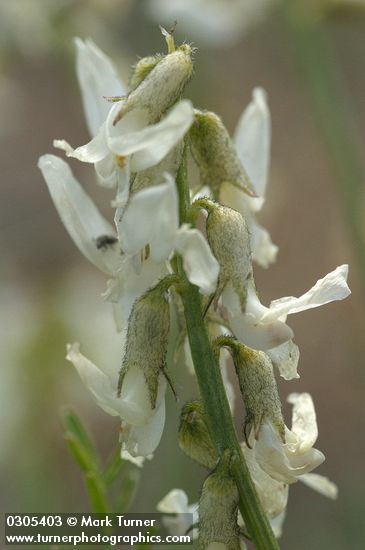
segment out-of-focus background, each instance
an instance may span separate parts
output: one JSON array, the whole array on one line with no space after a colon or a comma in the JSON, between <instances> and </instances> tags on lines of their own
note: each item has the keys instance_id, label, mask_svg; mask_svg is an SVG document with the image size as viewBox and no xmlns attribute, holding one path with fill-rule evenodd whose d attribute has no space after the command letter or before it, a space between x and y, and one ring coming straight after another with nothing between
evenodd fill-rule
<instances>
[{"instance_id":1,"label":"out-of-focus background","mask_svg":"<svg viewBox=\"0 0 365 550\"><path fill-rule=\"evenodd\" d=\"M365 539L364 508L365 272L364 268L365 224L361 224L365 185L364 166L357 152L364 150L365 106L365 1L297 2L293 13L286 2L265 0L131 1L123 0L0 0L0 156L1 160L0 213L0 347L0 490L2 511L88 511L89 506L80 471L68 453L60 419L64 405L73 406L91 433L102 456L106 458L116 446L119 424L96 406L65 357L65 342L80 341L83 352L97 364L108 361L119 365L121 350L109 308L100 297L107 281L78 253L57 216L37 166L38 156L51 151L53 138L65 138L75 146L88 140L75 73L73 36L90 37L113 58L123 78L128 79L131 66L139 57L166 50L157 23L172 25L177 18L176 40L192 42L197 46L195 74L185 93L197 106L218 112L232 132L243 108L250 100L252 89L259 84L267 90L273 125L272 162L268 197L260 219L280 248L277 263L267 270L255 267L256 282L264 303L284 295L299 295L339 264L349 263L352 294L348 300L294 316L290 320L301 352L299 381L278 382L283 401L290 391L310 391L316 404L320 433L317 445L328 458L318 471L339 485L339 500L332 502L299 484L292 485L281 547L286 550L364 549ZM145 466L133 511L153 511L157 502L173 487L185 488L192 502L197 500L204 472L181 454L176 442L179 408L187 399L198 396L195 384L182 365L172 373L179 391L179 404L169 395L166 430L154 460ZM112 216L110 194L96 185L92 168L73 161L72 168L106 215ZM330 120L334 112L345 124ZM290 426L290 408L285 419Z\"/></svg>"}]
</instances>

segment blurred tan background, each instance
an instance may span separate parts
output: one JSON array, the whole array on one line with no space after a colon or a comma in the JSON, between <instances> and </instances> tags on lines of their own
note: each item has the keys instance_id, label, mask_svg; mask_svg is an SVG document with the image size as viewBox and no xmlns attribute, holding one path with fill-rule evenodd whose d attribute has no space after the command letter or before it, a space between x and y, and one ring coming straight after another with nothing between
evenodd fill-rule
<instances>
[{"instance_id":1,"label":"blurred tan background","mask_svg":"<svg viewBox=\"0 0 365 550\"><path fill-rule=\"evenodd\" d=\"M98 409L65 357L65 342L80 341L85 354L97 364L106 361L119 362L121 350L108 307L100 297L106 281L79 253L68 237L54 209L36 163L39 155L52 151L52 139L61 137L76 145L88 141L74 69L72 36L90 37L114 59L124 77L128 78L130 65L140 56L166 49L155 21L147 14L145 2L99 1L0 0L0 159L1 166L0 209L0 341L1 351L0 392L0 490L2 511L87 511L89 507L80 473L67 450L60 421L62 407L69 404L80 414L105 458L116 445L119 423ZM198 48L194 78L185 93L197 106L218 112L232 132L243 107L249 102L252 88L259 85L267 89L272 116L273 136L271 173L267 201L260 219L280 248L277 263L267 271L256 267L257 284L264 303L284 295L299 295L339 264L350 263L351 298L290 318L301 353L299 381L278 381L282 397L293 391L310 391L316 404L320 434L317 446L327 457L319 472L339 484L339 498L334 503L298 484L292 487L281 546L284 550L359 550L365 547L364 499L365 273L360 271L356 248L331 159L318 126L312 100L281 11L276 6L227 43L214 42L191 35L180 19L176 32L177 40L193 41ZM364 150L365 106L365 19L357 14L339 11L319 23L328 35L333 59L344 79L355 140L360 150ZM204 472L183 456L176 445L179 405L169 396L169 411L166 429L155 460L145 466L133 511L153 511L157 502L173 487L184 488L192 501L197 500ZM92 169L72 161L72 168L106 214L111 216L109 193L96 186ZM180 403L197 395L197 389L183 367L173 374L179 389ZM290 424L290 409L286 409L286 423Z\"/></svg>"}]
</instances>

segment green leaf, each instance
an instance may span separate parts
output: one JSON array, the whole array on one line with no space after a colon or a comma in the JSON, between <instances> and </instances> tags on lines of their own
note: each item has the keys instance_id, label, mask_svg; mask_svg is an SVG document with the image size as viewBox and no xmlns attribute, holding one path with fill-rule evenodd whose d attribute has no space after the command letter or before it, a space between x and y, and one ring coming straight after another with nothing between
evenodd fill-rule
<instances>
[{"instance_id":1,"label":"green leaf","mask_svg":"<svg viewBox=\"0 0 365 550\"><path fill-rule=\"evenodd\" d=\"M120 449L118 445L116 449L111 456L109 460L105 470L103 474L103 478L104 482L107 486L111 485L117 478L123 470L126 462L122 460L120 456Z\"/></svg>"},{"instance_id":2,"label":"green leaf","mask_svg":"<svg viewBox=\"0 0 365 550\"><path fill-rule=\"evenodd\" d=\"M141 475L140 471L135 468L131 469L123 480L120 491L120 495L116 503L116 512L126 512L128 511L137 491L138 485Z\"/></svg>"},{"instance_id":3,"label":"green leaf","mask_svg":"<svg viewBox=\"0 0 365 550\"><path fill-rule=\"evenodd\" d=\"M87 453L84 448L80 443L78 439L70 432L66 432L65 437L72 455L81 468L85 473L94 472L95 470L95 465L93 461Z\"/></svg>"},{"instance_id":4,"label":"green leaf","mask_svg":"<svg viewBox=\"0 0 365 550\"><path fill-rule=\"evenodd\" d=\"M72 440L73 444L77 445L77 452L87 457L87 463L93 467L88 469L99 470L100 464L97 452L91 440L76 413L70 409L66 409L63 416L63 422L66 432L66 438L68 441Z\"/></svg>"},{"instance_id":5,"label":"green leaf","mask_svg":"<svg viewBox=\"0 0 365 550\"><path fill-rule=\"evenodd\" d=\"M104 484L99 476L94 472L88 472L85 477L86 485L90 501L93 508L96 513L106 514L112 511L109 505L107 500L106 489Z\"/></svg>"}]
</instances>

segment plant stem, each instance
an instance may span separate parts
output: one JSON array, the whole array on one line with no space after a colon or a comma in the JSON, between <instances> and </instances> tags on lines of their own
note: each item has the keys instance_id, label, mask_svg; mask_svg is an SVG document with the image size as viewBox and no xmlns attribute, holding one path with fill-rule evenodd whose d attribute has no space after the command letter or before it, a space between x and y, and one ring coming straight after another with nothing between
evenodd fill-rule
<instances>
[{"instance_id":1,"label":"plant stem","mask_svg":"<svg viewBox=\"0 0 365 550\"><path fill-rule=\"evenodd\" d=\"M213 351L203 317L201 298L198 288L188 282L185 276L185 283L181 292L185 315L188 336L194 365L204 408L207 415L208 425L212 439L220 457L225 450L229 449L236 457L232 466L232 473L236 482L240 498L239 508L253 542L258 550L273 550L279 548L268 521L260 503L241 450L236 434L219 366ZM177 178L180 203L180 223L186 223L189 219L190 200L186 174L186 160L184 159ZM179 269L180 275L184 277L180 263Z\"/></svg>"},{"instance_id":2,"label":"plant stem","mask_svg":"<svg viewBox=\"0 0 365 550\"><path fill-rule=\"evenodd\" d=\"M346 99L346 91L343 79L330 48L324 31L315 20L298 11L298 2L283 0L284 13L292 43L302 68L306 84L312 96L317 120L328 151L337 185L342 197L342 203L353 245L356 249L356 254L360 269L365 275L365 243L363 229L363 196L364 170L358 146L354 137L354 133L351 122L352 117Z\"/></svg>"}]
</instances>

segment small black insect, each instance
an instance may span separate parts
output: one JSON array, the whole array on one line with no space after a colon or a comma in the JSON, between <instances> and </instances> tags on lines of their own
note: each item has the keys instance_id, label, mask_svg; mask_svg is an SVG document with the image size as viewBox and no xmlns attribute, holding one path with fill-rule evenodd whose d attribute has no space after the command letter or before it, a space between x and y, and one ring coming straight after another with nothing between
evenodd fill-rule
<instances>
[{"instance_id":1,"label":"small black insect","mask_svg":"<svg viewBox=\"0 0 365 550\"><path fill-rule=\"evenodd\" d=\"M95 241L97 249L104 249L104 250L109 246L111 246L118 242L118 240L115 236L109 235L101 235L95 239Z\"/></svg>"}]
</instances>

